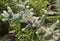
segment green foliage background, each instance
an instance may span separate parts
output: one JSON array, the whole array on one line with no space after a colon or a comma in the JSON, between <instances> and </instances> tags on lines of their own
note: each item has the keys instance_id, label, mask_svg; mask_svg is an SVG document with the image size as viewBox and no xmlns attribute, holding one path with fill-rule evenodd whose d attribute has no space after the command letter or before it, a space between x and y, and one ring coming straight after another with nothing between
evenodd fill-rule
<instances>
[{"instance_id":1,"label":"green foliage background","mask_svg":"<svg viewBox=\"0 0 60 41\"><path fill-rule=\"evenodd\" d=\"M16 2L14 2L11 0L0 0L0 13L4 11L2 10L7 10L8 5L10 7L11 7L14 12L15 13L19 11L17 7L16 6Z\"/></svg>"},{"instance_id":2,"label":"green foliage background","mask_svg":"<svg viewBox=\"0 0 60 41\"><path fill-rule=\"evenodd\" d=\"M33 15L37 16L41 16L43 13L42 8L46 8L47 4L48 4L50 3L46 0L36 0L38 1L34 0L29 0L31 1L27 4L32 8L34 8L34 12L35 14Z\"/></svg>"}]
</instances>

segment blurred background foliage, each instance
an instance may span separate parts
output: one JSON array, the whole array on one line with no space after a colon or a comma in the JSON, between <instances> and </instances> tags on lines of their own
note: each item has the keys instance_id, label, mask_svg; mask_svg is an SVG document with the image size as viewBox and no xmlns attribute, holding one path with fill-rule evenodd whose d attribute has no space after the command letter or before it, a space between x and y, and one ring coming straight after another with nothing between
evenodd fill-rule
<instances>
[{"instance_id":1,"label":"blurred background foliage","mask_svg":"<svg viewBox=\"0 0 60 41\"><path fill-rule=\"evenodd\" d=\"M33 8L34 10L34 11L35 14L33 15L37 16L41 16L43 13L42 9L45 8L46 8L46 6L50 3L46 0L29 0L31 1L27 4L31 7L29 8Z\"/></svg>"},{"instance_id":2,"label":"blurred background foliage","mask_svg":"<svg viewBox=\"0 0 60 41\"><path fill-rule=\"evenodd\" d=\"M16 6L16 2L14 2L11 0L0 0L0 13L4 11L2 10L7 10L7 8L8 6L12 8L13 12L16 13L19 11L17 7Z\"/></svg>"}]
</instances>

